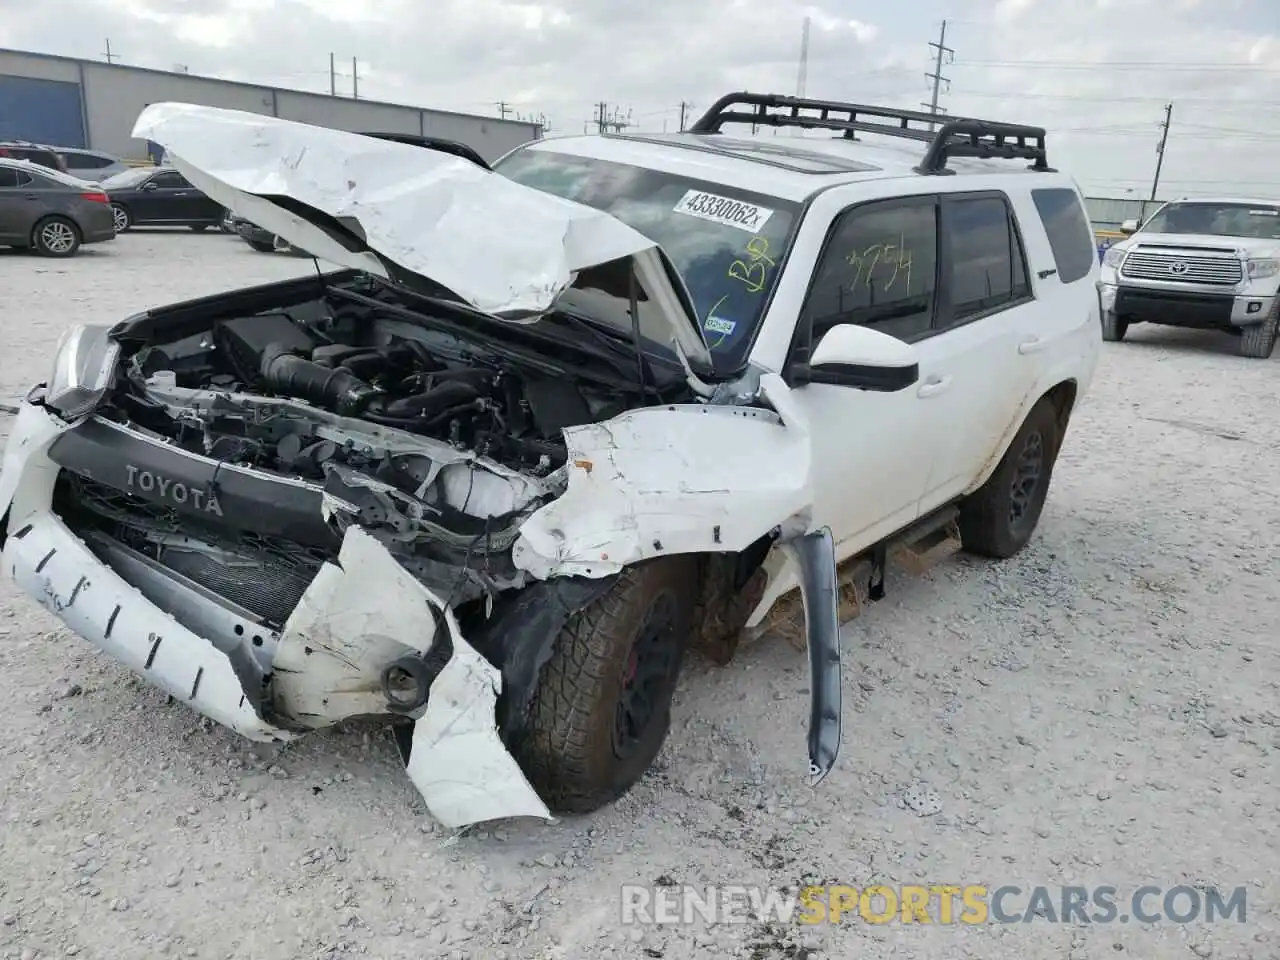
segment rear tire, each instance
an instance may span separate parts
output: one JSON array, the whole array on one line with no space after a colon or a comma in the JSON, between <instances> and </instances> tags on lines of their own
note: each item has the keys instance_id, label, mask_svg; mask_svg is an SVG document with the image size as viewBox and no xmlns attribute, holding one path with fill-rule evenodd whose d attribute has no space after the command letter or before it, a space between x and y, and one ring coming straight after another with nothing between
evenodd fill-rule
<instances>
[{"instance_id":1,"label":"rear tire","mask_svg":"<svg viewBox=\"0 0 1280 960\"><path fill-rule=\"evenodd\" d=\"M73 221L61 216L49 216L37 223L32 233L32 246L40 254L47 257L64 258L74 256L80 248L81 238L79 229Z\"/></svg>"},{"instance_id":2,"label":"rear tire","mask_svg":"<svg viewBox=\"0 0 1280 960\"><path fill-rule=\"evenodd\" d=\"M268 242L249 240L251 241L246 241L251 248L256 251L262 253L270 253L274 252L275 248L273 244Z\"/></svg>"},{"instance_id":3,"label":"rear tire","mask_svg":"<svg viewBox=\"0 0 1280 960\"><path fill-rule=\"evenodd\" d=\"M670 720L670 706L688 636L695 601L696 565L687 558L669 556L626 569L609 592L573 617L560 633L534 693L527 730L513 750L534 788L554 812L588 813L610 803L630 789L650 767L665 740Z\"/></svg>"},{"instance_id":4,"label":"rear tire","mask_svg":"<svg viewBox=\"0 0 1280 960\"><path fill-rule=\"evenodd\" d=\"M1127 332L1129 321L1118 317L1113 313L1105 311L1102 317L1102 340L1110 342L1118 342L1123 340Z\"/></svg>"},{"instance_id":5,"label":"rear tire","mask_svg":"<svg viewBox=\"0 0 1280 960\"><path fill-rule=\"evenodd\" d=\"M125 232L132 226L132 220L131 215L127 208L120 204L112 203L113 226L117 234Z\"/></svg>"},{"instance_id":6,"label":"rear tire","mask_svg":"<svg viewBox=\"0 0 1280 960\"><path fill-rule=\"evenodd\" d=\"M1025 546L1036 529L1047 495L1061 437L1055 407L1048 398L1042 398L1032 409L1006 451L995 471L985 484L961 505L959 521L962 545L966 550L979 555L1001 559L1013 556Z\"/></svg>"},{"instance_id":7,"label":"rear tire","mask_svg":"<svg viewBox=\"0 0 1280 960\"><path fill-rule=\"evenodd\" d=\"M1274 350L1280 328L1280 297L1278 297L1269 316L1260 323L1242 328L1239 346L1240 355L1247 358L1264 359L1270 358Z\"/></svg>"}]
</instances>

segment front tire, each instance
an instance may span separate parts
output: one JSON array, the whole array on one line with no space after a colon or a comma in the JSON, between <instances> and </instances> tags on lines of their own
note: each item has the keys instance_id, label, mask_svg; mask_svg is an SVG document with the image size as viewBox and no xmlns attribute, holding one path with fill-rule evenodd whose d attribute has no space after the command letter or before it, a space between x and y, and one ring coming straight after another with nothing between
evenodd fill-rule
<instances>
[{"instance_id":1,"label":"front tire","mask_svg":"<svg viewBox=\"0 0 1280 960\"><path fill-rule=\"evenodd\" d=\"M75 256L81 244L80 231L73 221L59 216L50 216L39 222L33 230L32 245L37 252L45 257L64 258Z\"/></svg>"},{"instance_id":2,"label":"front tire","mask_svg":"<svg viewBox=\"0 0 1280 960\"><path fill-rule=\"evenodd\" d=\"M118 234L125 232L132 226L132 220L131 215L127 208L120 204L111 203L114 230Z\"/></svg>"},{"instance_id":3,"label":"front tire","mask_svg":"<svg viewBox=\"0 0 1280 960\"><path fill-rule=\"evenodd\" d=\"M1102 315L1102 340L1110 342L1118 342L1123 340L1127 332L1129 321L1118 317L1113 312L1107 311Z\"/></svg>"},{"instance_id":4,"label":"front tire","mask_svg":"<svg viewBox=\"0 0 1280 960\"><path fill-rule=\"evenodd\" d=\"M1239 347L1240 356L1262 360L1270 358L1274 350L1280 328L1280 297L1278 297L1268 317L1260 323L1242 328Z\"/></svg>"},{"instance_id":5,"label":"front tire","mask_svg":"<svg viewBox=\"0 0 1280 960\"><path fill-rule=\"evenodd\" d=\"M1012 557L1024 547L1036 529L1047 495L1061 437L1055 408L1048 398L1042 398L1031 410L994 472L984 485L961 505L959 521L962 545L966 550L979 555L1000 559Z\"/></svg>"},{"instance_id":6,"label":"front tire","mask_svg":"<svg viewBox=\"0 0 1280 960\"><path fill-rule=\"evenodd\" d=\"M634 785L650 767L663 744L669 726L670 710L695 605L696 565L688 558L670 557L650 561L624 571L609 592L573 617L560 633L535 691L526 732L513 750L534 788L553 811L561 813L588 813L614 801Z\"/></svg>"}]
</instances>

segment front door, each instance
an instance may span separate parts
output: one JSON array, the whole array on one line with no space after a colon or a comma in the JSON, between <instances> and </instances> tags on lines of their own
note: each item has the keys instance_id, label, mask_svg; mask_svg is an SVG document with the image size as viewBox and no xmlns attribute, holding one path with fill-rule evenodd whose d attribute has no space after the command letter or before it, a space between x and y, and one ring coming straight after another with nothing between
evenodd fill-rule
<instances>
[{"instance_id":1,"label":"front door","mask_svg":"<svg viewBox=\"0 0 1280 960\"><path fill-rule=\"evenodd\" d=\"M840 559L858 552L914 521L932 469L935 435L926 428L942 400L926 382L929 371L922 366L918 385L891 394L814 383L796 389L794 396L808 415L813 441L815 522L831 527ZM851 207L838 215L831 226L800 316L800 330L812 329L809 342L815 346L827 330L838 324L861 324L911 343L929 337L936 309L938 272L937 202L933 195L874 202Z\"/></svg>"}]
</instances>

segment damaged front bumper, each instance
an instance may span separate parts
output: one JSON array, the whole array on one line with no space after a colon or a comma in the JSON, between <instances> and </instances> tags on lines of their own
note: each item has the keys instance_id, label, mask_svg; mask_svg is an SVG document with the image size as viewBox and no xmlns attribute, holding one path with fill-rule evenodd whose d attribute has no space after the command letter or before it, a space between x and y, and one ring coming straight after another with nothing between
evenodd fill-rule
<instances>
[{"instance_id":1,"label":"damaged front bumper","mask_svg":"<svg viewBox=\"0 0 1280 960\"><path fill-rule=\"evenodd\" d=\"M503 678L465 639L449 606L406 572L378 541L358 527L347 528L336 561L324 564L279 632L264 631L261 622L189 582L183 583L123 547L106 562L53 511L53 495L60 467L48 455L57 438L73 427L30 399L21 406L5 451L0 478L0 535L4 570L30 595L77 633L174 698L250 739L284 743L306 730L328 726L348 717L390 713L383 680L384 668L402 658L449 650L447 659L432 679L426 705L401 715L415 721L406 759L407 772L435 817L448 828L504 817L552 817L500 739L494 716ZM267 683L273 710L263 709Z\"/></svg>"}]
</instances>

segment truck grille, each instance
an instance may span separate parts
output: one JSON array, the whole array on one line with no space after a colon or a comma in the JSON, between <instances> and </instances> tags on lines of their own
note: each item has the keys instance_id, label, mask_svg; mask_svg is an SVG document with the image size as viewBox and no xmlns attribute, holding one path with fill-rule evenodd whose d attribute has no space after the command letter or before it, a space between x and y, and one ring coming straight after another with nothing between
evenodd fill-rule
<instances>
[{"instance_id":1,"label":"truck grille","mask_svg":"<svg viewBox=\"0 0 1280 960\"><path fill-rule=\"evenodd\" d=\"M1164 281L1221 286L1231 286L1239 283L1243 276L1241 264L1238 259L1228 256L1196 255L1179 252L1160 252L1139 248L1130 252L1125 258L1121 271L1122 276L1134 279Z\"/></svg>"},{"instance_id":2,"label":"truck grille","mask_svg":"<svg viewBox=\"0 0 1280 960\"><path fill-rule=\"evenodd\" d=\"M93 530L129 547L264 619L269 624L278 628L287 619L323 563L334 558L330 552L251 532L205 529L168 508L63 471L55 487L54 509L74 532Z\"/></svg>"}]
</instances>

